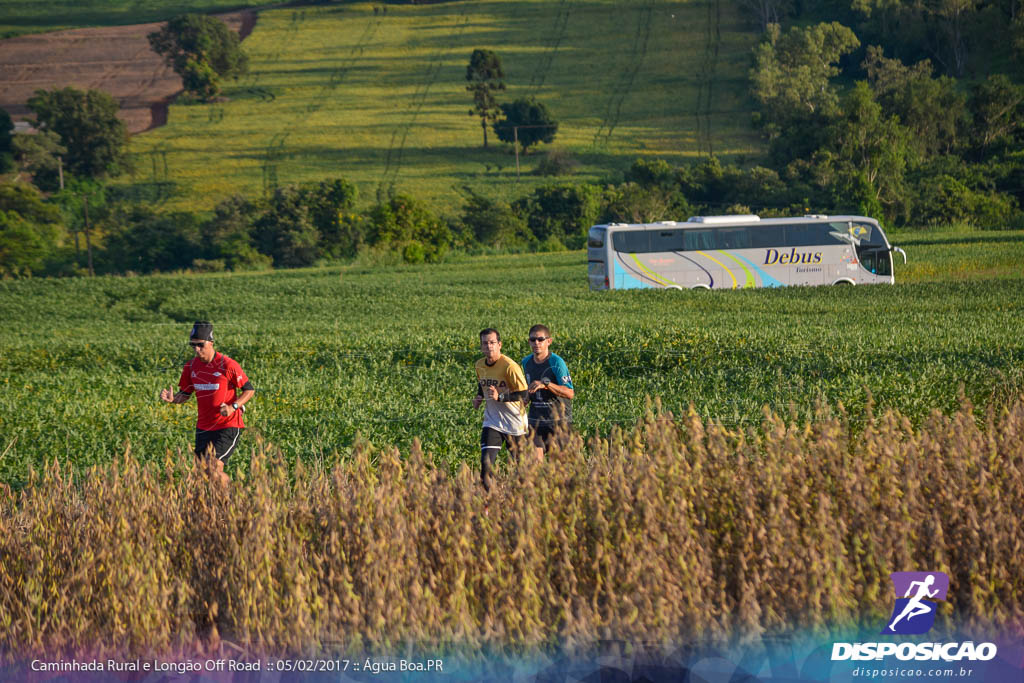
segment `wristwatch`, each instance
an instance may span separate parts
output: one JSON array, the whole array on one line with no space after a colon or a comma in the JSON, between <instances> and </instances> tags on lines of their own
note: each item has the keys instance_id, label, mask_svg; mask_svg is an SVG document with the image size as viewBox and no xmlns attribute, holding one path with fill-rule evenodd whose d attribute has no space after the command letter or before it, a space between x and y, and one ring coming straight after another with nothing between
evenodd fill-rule
<instances>
[{"instance_id":1,"label":"wristwatch","mask_svg":"<svg viewBox=\"0 0 1024 683\"><path fill-rule=\"evenodd\" d=\"M236 411L241 410L243 413L245 410L245 406L240 406L237 402L232 404L232 408Z\"/></svg>"},{"instance_id":2,"label":"wristwatch","mask_svg":"<svg viewBox=\"0 0 1024 683\"><path fill-rule=\"evenodd\" d=\"M545 387L551 384L551 379L547 377L542 378L542 382Z\"/></svg>"}]
</instances>

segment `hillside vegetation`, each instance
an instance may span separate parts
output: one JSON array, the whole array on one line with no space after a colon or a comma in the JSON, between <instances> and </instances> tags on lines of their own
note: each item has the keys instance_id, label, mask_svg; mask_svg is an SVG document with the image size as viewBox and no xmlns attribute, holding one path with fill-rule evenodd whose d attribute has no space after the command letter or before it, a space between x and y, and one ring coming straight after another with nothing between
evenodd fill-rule
<instances>
[{"instance_id":1,"label":"hillside vegetation","mask_svg":"<svg viewBox=\"0 0 1024 683\"><path fill-rule=\"evenodd\" d=\"M484 151L479 119L468 115L473 100L465 88L465 69L474 48L493 49L503 61L508 87L501 101L532 95L547 105L560 126L553 147L570 152L578 163L573 179L595 181L625 171L637 157L657 157L680 163L711 152L729 157L756 153L762 148L749 124L752 104L747 93L747 71L756 37L731 3L499 0L488 2L317 5L264 10L244 46L251 59L249 75L225 88L226 100L208 105L172 105L167 126L132 139L136 170L130 181L132 195L169 208L208 208L235 192L256 197L274 186L342 176L358 185L363 203L390 191L405 193L450 212L463 202L467 188L510 202L547 180L530 175L544 149L523 158L518 179L511 147L495 141Z\"/></svg>"}]
</instances>

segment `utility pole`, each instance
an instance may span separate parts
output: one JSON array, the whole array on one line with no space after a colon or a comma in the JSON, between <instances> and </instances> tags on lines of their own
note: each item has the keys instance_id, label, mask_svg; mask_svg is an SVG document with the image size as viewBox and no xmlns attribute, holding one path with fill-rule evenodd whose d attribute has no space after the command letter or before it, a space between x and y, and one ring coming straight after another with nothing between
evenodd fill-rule
<instances>
[{"instance_id":1,"label":"utility pole","mask_svg":"<svg viewBox=\"0 0 1024 683\"><path fill-rule=\"evenodd\" d=\"M518 137L518 126L514 126L514 146L516 161L516 168L517 182L520 177L519 148Z\"/></svg>"},{"instance_id":2,"label":"utility pole","mask_svg":"<svg viewBox=\"0 0 1024 683\"><path fill-rule=\"evenodd\" d=\"M62 156L58 155L57 158L58 162L59 182L59 186L61 191L65 190L63 171L63 161ZM77 263L80 256L79 233L78 229L73 230L74 239L76 262Z\"/></svg>"},{"instance_id":3,"label":"utility pole","mask_svg":"<svg viewBox=\"0 0 1024 683\"><path fill-rule=\"evenodd\" d=\"M516 159L516 170L517 182L520 177L519 145L518 138L518 132L519 128L557 128L557 124L537 124L535 125L513 125L515 155Z\"/></svg>"},{"instance_id":4,"label":"utility pole","mask_svg":"<svg viewBox=\"0 0 1024 683\"><path fill-rule=\"evenodd\" d=\"M82 194L83 199L85 226L85 233L87 249L88 267L89 275L94 276L93 260L92 256L91 243L89 229L88 204L87 194Z\"/></svg>"}]
</instances>

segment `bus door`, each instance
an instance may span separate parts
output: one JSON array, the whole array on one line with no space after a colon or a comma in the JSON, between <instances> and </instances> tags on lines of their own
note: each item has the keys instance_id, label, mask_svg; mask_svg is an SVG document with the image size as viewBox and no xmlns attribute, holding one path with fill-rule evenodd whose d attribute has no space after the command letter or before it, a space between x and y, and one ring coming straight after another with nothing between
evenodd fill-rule
<instances>
[{"instance_id":1,"label":"bus door","mask_svg":"<svg viewBox=\"0 0 1024 683\"><path fill-rule=\"evenodd\" d=\"M864 249L858 249L858 256L861 266L870 273L875 276L887 278L893 276L893 269L891 251L886 247L879 247L871 246Z\"/></svg>"},{"instance_id":2,"label":"bus door","mask_svg":"<svg viewBox=\"0 0 1024 683\"><path fill-rule=\"evenodd\" d=\"M854 240L858 260L862 268L876 278L891 282L893 275L893 267L891 250L880 229L870 224L851 222L848 229Z\"/></svg>"}]
</instances>

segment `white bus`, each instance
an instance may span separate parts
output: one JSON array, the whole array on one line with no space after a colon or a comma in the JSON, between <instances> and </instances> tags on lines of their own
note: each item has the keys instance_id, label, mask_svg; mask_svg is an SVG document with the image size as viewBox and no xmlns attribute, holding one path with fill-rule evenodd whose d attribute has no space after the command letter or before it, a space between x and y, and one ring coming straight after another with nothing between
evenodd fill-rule
<instances>
[{"instance_id":1,"label":"white bus","mask_svg":"<svg viewBox=\"0 0 1024 683\"><path fill-rule=\"evenodd\" d=\"M728 289L798 285L893 283L892 251L906 255L901 248L892 246L876 220L860 216L813 216L761 219L755 215L691 217L686 223L615 224L597 225L590 228L588 242L588 276L591 289L672 288Z\"/></svg>"}]
</instances>

